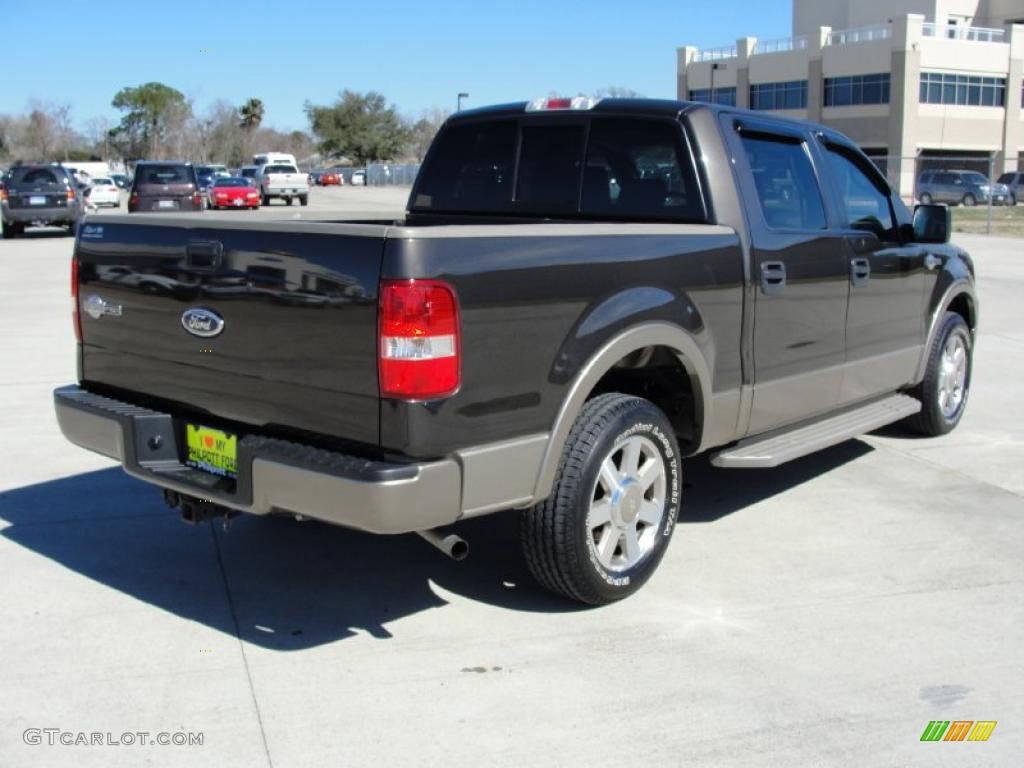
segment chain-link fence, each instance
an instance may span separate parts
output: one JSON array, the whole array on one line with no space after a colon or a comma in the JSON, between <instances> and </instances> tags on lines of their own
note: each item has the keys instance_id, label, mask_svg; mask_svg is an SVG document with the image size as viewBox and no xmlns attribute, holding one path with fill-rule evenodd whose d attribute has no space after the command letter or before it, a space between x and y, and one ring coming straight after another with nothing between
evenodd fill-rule
<instances>
[{"instance_id":1,"label":"chain-link fence","mask_svg":"<svg viewBox=\"0 0 1024 768\"><path fill-rule=\"evenodd\" d=\"M1013 234L1024 234L1024 164L1020 156L1006 157L992 152L943 152L924 150L912 157L890 156L867 148L866 152L907 204L936 203L949 205L953 209L954 229L958 231L991 233L1014 230Z\"/></svg>"},{"instance_id":2,"label":"chain-link fence","mask_svg":"<svg viewBox=\"0 0 1024 768\"><path fill-rule=\"evenodd\" d=\"M412 185L420 168L420 164L384 164L369 164L366 168L366 184L376 186L394 185L398 186Z\"/></svg>"}]
</instances>

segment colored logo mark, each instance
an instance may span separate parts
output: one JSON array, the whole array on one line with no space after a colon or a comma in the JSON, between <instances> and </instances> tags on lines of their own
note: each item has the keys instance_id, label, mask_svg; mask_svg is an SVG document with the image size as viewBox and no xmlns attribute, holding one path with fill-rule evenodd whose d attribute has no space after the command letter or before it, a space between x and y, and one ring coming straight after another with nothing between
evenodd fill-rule
<instances>
[{"instance_id":1,"label":"colored logo mark","mask_svg":"<svg viewBox=\"0 0 1024 768\"><path fill-rule=\"evenodd\" d=\"M921 737L920 741L988 741L998 721L930 721Z\"/></svg>"}]
</instances>

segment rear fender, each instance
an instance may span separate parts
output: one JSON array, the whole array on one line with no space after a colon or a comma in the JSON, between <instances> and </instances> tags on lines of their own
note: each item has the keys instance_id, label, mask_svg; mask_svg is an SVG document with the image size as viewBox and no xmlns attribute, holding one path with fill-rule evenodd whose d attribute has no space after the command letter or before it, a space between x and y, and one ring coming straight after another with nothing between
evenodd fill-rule
<instances>
[{"instance_id":1,"label":"rear fender","mask_svg":"<svg viewBox=\"0 0 1024 768\"><path fill-rule=\"evenodd\" d=\"M704 427L711 419L711 372L713 368L713 349L699 310L688 297L655 286L637 286L604 298L594 305L581 319L561 349L551 372L552 381L569 381L568 391L554 423L538 476L534 499L544 498L551 492L561 455L572 426L597 383L624 357L645 347L664 346L674 352L689 377L695 400L696 441L701 442Z\"/></svg>"}]
</instances>

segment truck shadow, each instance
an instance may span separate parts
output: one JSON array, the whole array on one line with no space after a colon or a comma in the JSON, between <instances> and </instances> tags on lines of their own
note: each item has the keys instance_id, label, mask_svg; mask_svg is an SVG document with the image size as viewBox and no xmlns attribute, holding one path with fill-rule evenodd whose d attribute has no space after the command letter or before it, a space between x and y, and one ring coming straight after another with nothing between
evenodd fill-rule
<instances>
[{"instance_id":1,"label":"truck shadow","mask_svg":"<svg viewBox=\"0 0 1024 768\"><path fill-rule=\"evenodd\" d=\"M0 518L9 525L0 532L3 537L97 583L164 610L269 649L285 651L307 649L363 633L382 639L390 638L389 622L464 599L512 610L536 612L572 612L581 607L543 592L530 578L519 553L517 514L509 512L460 523L456 530L472 544L470 558L461 564L449 560L415 535L375 536L312 522L300 523L288 518L237 517L225 533L219 521L193 527L183 525L152 488L128 478L116 467L41 483L0 493ZM687 462L685 468L686 490L681 524L708 523L808 481L872 450L862 442L852 441L771 471L717 470L704 457Z\"/></svg>"}]
</instances>

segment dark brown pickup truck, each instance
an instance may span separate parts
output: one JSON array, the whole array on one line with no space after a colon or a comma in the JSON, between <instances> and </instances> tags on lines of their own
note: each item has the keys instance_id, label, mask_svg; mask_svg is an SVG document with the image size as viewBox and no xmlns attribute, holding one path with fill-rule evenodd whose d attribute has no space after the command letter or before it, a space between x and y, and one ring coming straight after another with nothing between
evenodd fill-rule
<instances>
[{"instance_id":1,"label":"dark brown pickup truck","mask_svg":"<svg viewBox=\"0 0 1024 768\"><path fill-rule=\"evenodd\" d=\"M959 422L967 400L977 313L972 261L949 242L948 210L938 205L908 210L868 159L845 137L827 128L730 108L671 101L573 99L507 105L457 114L439 132L400 220L234 222L202 216L107 217L80 228L73 263L80 383L55 391L58 422L70 441L119 460L130 475L159 486L189 520L241 512L297 515L378 533L418 532L457 556L466 544L437 528L499 510L520 509L525 559L541 584L572 599L599 604L631 594L652 574L666 549L682 504L681 459L707 450L718 467L770 467L900 419L933 436Z\"/></svg>"}]
</instances>

